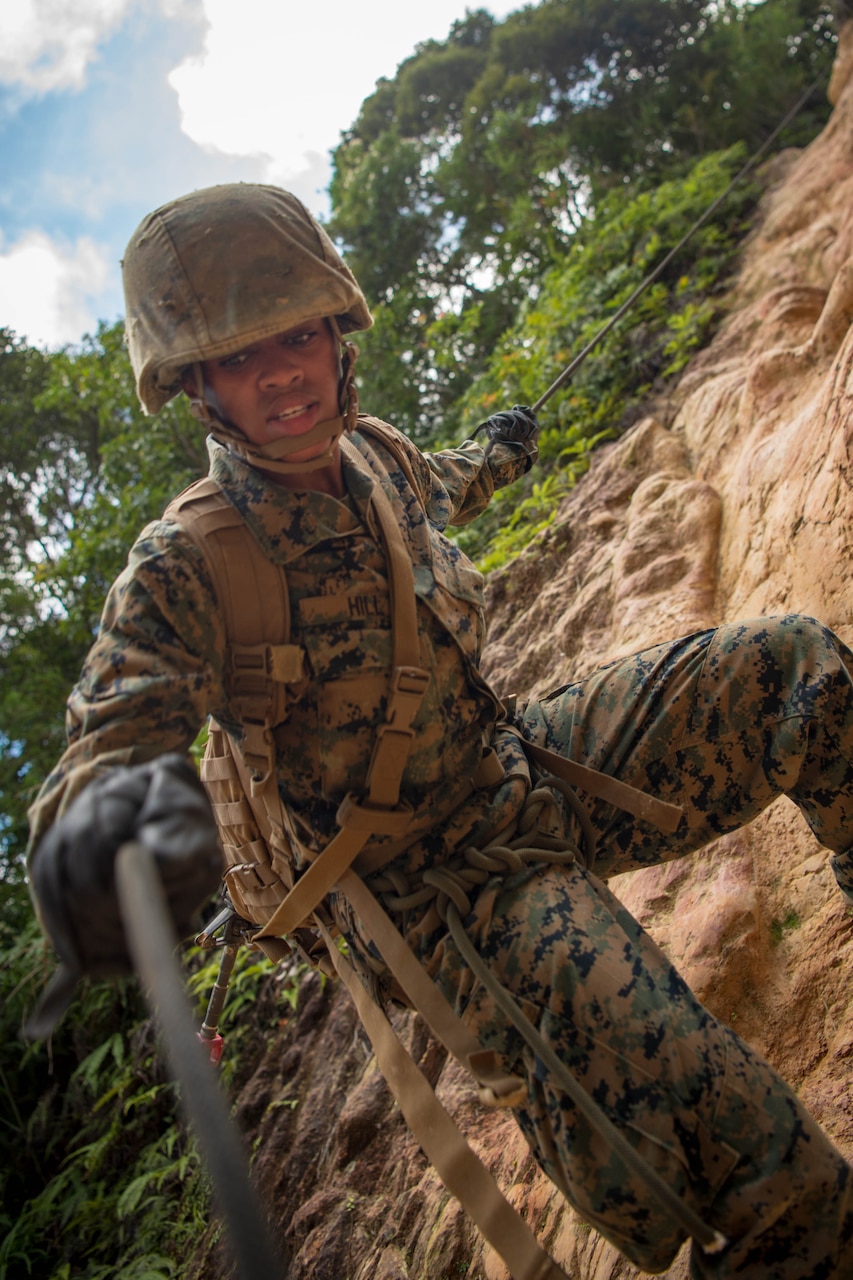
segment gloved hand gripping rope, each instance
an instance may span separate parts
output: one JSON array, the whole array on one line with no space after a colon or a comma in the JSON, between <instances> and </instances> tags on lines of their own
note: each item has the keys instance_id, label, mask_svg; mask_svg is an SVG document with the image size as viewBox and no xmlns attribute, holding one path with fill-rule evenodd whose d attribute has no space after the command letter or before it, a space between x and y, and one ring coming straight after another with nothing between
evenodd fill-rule
<instances>
[{"instance_id":1,"label":"gloved hand gripping rope","mask_svg":"<svg viewBox=\"0 0 853 1280\"><path fill-rule=\"evenodd\" d=\"M473 433L473 438L484 431L488 441L484 454L489 455L497 443L521 443L527 454L527 470L529 470L538 457L538 443L539 426L535 413L527 406L515 405L511 409L499 412L491 416L479 425Z\"/></svg>"},{"instance_id":2,"label":"gloved hand gripping rope","mask_svg":"<svg viewBox=\"0 0 853 1280\"><path fill-rule=\"evenodd\" d=\"M85 974L97 978L138 972L146 990L153 1016L160 1026L172 1077L180 1083L182 1103L197 1135L224 1216L242 1280L283 1275L248 1178L246 1157L215 1077L193 1031L182 971L174 956L179 946L175 923L183 936L190 932L195 913L220 882L222 863L217 830L205 793L191 764L183 756L167 755L147 764L117 769L90 783L46 834L32 860L31 873L42 919L60 956L60 964L23 1032L31 1041L49 1035L71 1001L78 981Z\"/></svg>"}]
</instances>

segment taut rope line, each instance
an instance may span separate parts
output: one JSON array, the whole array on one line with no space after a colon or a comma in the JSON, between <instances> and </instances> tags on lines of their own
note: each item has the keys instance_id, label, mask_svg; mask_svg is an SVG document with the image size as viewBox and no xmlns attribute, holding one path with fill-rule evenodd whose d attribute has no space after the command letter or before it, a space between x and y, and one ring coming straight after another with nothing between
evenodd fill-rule
<instances>
[{"instance_id":1,"label":"taut rope line","mask_svg":"<svg viewBox=\"0 0 853 1280\"><path fill-rule=\"evenodd\" d=\"M799 112L824 78L820 77L809 86L761 146L746 163L721 194L714 200L674 247L634 291L618 310L571 362L531 408L534 414L538 412L560 387L570 379L587 357L657 278L695 233L710 217L749 171L754 168L785 127Z\"/></svg>"}]
</instances>

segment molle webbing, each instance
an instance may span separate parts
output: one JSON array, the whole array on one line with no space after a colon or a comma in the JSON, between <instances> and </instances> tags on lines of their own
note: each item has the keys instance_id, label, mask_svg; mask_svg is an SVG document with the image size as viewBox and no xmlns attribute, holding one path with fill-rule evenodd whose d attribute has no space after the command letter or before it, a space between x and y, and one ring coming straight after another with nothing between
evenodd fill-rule
<instances>
[{"instance_id":1,"label":"molle webbing","mask_svg":"<svg viewBox=\"0 0 853 1280\"><path fill-rule=\"evenodd\" d=\"M512 726L503 726L522 739L525 752L529 758L566 783L654 825L661 831L670 834L675 831L684 815L683 807L662 800L617 779L574 760L562 756L526 739Z\"/></svg>"},{"instance_id":2,"label":"molle webbing","mask_svg":"<svg viewBox=\"0 0 853 1280\"><path fill-rule=\"evenodd\" d=\"M293 850L283 823L283 808L280 804L271 812L269 789L251 799L252 777L226 733L215 721L211 721L207 747L200 765L200 776L208 794L220 834L226 866L224 881L235 908L242 917L256 923L269 917L293 883ZM274 959L281 959L281 949L269 943L264 949ZM273 788L273 795L277 798L277 788Z\"/></svg>"}]
</instances>

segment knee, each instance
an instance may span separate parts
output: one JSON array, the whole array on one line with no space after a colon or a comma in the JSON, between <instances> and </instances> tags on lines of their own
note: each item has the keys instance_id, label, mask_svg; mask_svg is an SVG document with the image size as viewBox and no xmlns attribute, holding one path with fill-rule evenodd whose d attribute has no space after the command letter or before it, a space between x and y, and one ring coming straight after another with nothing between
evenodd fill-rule
<instances>
[{"instance_id":1,"label":"knee","mask_svg":"<svg viewBox=\"0 0 853 1280\"><path fill-rule=\"evenodd\" d=\"M787 614L777 619L771 618L767 620L769 624L777 623L783 642L790 644L797 652L824 652L843 657L850 657L850 652L831 628L816 618L803 614Z\"/></svg>"},{"instance_id":2,"label":"knee","mask_svg":"<svg viewBox=\"0 0 853 1280\"><path fill-rule=\"evenodd\" d=\"M778 669L789 689L797 691L797 701L805 707L812 703L819 690L844 689L846 697L853 679L853 653L829 627L812 617L798 613L763 620L759 625L760 643L772 665Z\"/></svg>"}]
</instances>

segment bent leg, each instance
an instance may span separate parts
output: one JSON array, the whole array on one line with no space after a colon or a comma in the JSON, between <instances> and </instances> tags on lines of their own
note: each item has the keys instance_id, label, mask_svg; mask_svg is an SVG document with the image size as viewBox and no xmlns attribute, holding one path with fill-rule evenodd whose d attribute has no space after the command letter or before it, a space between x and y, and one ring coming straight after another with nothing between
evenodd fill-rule
<instances>
[{"instance_id":1,"label":"bent leg","mask_svg":"<svg viewBox=\"0 0 853 1280\"><path fill-rule=\"evenodd\" d=\"M850 1168L774 1070L704 1009L642 928L600 882L577 866L545 869L523 883L485 894L468 926L482 956L583 1087L667 1183L730 1243L721 1254L707 1255L694 1245L693 1275L710 1280L761 1275L762 1280L838 1280L853 1275L853 1212ZM464 968L450 938L443 939L438 980L484 1045L501 1053L509 1069L526 1074L528 1102L516 1115L541 1165L580 1213L639 1267L652 1272L666 1269L684 1237L639 1177L627 1169L580 1114L481 988L464 1004Z\"/></svg>"},{"instance_id":2,"label":"bent leg","mask_svg":"<svg viewBox=\"0 0 853 1280\"><path fill-rule=\"evenodd\" d=\"M833 864L840 881L853 831L853 655L831 631L810 619L793 615L728 625L653 648L611 664L529 706L523 720L528 738L684 807L686 815L674 836L665 836L627 814L597 801L590 806L600 840L595 872L605 876L683 855L753 818L782 792L798 804L820 842L841 856Z\"/></svg>"}]
</instances>

